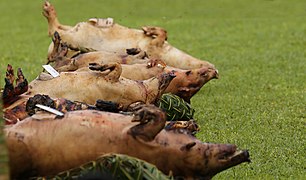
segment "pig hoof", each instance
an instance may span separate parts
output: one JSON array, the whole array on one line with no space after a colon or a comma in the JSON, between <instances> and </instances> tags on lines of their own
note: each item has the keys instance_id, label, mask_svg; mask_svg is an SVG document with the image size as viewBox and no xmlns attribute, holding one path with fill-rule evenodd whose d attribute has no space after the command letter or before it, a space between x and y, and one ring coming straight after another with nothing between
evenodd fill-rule
<instances>
[{"instance_id":1,"label":"pig hoof","mask_svg":"<svg viewBox=\"0 0 306 180\"><path fill-rule=\"evenodd\" d=\"M114 22L113 18L105 18L107 19L99 18L92 18L88 20L89 22L90 23L95 26L103 28L107 28L112 26L114 23Z\"/></svg>"},{"instance_id":2,"label":"pig hoof","mask_svg":"<svg viewBox=\"0 0 306 180\"><path fill-rule=\"evenodd\" d=\"M106 65L104 65L96 63L89 63L89 69L91 70L100 71L104 71L108 69L108 66Z\"/></svg>"},{"instance_id":3,"label":"pig hoof","mask_svg":"<svg viewBox=\"0 0 306 180\"><path fill-rule=\"evenodd\" d=\"M28 83L23 74L21 68L18 68L17 74L16 85L16 86L14 90L15 95L20 95L28 90Z\"/></svg>"},{"instance_id":4,"label":"pig hoof","mask_svg":"<svg viewBox=\"0 0 306 180\"><path fill-rule=\"evenodd\" d=\"M126 53L129 55L132 55L139 59L143 59L148 58L148 56L146 52L147 51L144 51L139 48L129 48L131 49L126 49Z\"/></svg>"},{"instance_id":5,"label":"pig hoof","mask_svg":"<svg viewBox=\"0 0 306 180\"><path fill-rule=\"evenodd\" d=\"M56 13L54 8L53 5L52 5L47 1L46 1L43 6L43 14L45 17L49 19L49 18L56 17Z\"/></svg>"},{"instance_id":6,"label":"pig hoof","mask_svg":"<svg viewBox=\"0 0 306 180\"><path fill-rule=\"evenodd\" d=\"M165 129L165 130L172 131L177 131L182 132L186 130L187 131L186 133L188 134L195 135L200 129L197 123L193 120L188 120L190 121L171 121L166 124Z\"/></svg>"},{"instance_id":7,"label":"pig hoof","mask_svg":"<svg viewBox=\"0 0 306 180\"><path fill-rule=\"evenodd\" d=\"M129 48L131 49L126 49L126 53L129 55L136 55L140 53L141 51L141 49L139 48Z\"/></svg>"},{"instance_id":8,"label":"pig hoof","mask_svg":"<svg viewBox=\"0 0 306 180\"><path fill-rule=\"evenodd\" d=\"M158 37L156 36L164 37L166 41L167 37L166 39L167 35L167 31L162 28L158 27L146 26L141 28L143 29L141 30L143 30L145 35L153 37Z\"/></svg>"},{"instance_id":9,"label":"pig hoof","mask_svg":"<svg viewBox=\"0 0 306 180\"><path fill-rule=\"evenodd\" d=\"M99 100L101 99L97 100L95 105L97 109L101 111L114 112L120 112L118 111L122 108L119 106L120 105L111 101L109 101Z\"/></svg>"},{"instance_id":10,"label":"pig hoof","mask_svg":"<svg viewBox=\"0 0 306 180\"><path fill-rule=\"evenodd\" d=\"M157 116L159 116L157 112L162 110L153 105L140 105L136 107L135 106L134 119L133 118L132 122L140 122L140 124L144 124L155 120Z\"/></svg>"},{"instance_id":11,"label":"pig hoof","mask_svg":"<svg viewBox=\"0 0 306 180\"><path fill-rule=\"evenodd\" d=\"M24 76L23 75L22 70L19 68L17 72L16 86L14 88L14 82L15 78L14 75L14 71L11 65L8 64L5 81L5 86L3 91L2 98L4 106L5 107L18 99L18 95L20 95L28 90L28 83Z\"/></svg>"},{"instance_id":12,"label":"pig hoof","mask_svg":"<svg viewBox=\"0 0 306 180\"><path fill-rule=\"evenodd\" d=\"M150 59L148 63L147 64L147 68L151 68L156 66L162 69L164 69L166 67L166 63L160 59Z\"/></svg>"}]
</instances>

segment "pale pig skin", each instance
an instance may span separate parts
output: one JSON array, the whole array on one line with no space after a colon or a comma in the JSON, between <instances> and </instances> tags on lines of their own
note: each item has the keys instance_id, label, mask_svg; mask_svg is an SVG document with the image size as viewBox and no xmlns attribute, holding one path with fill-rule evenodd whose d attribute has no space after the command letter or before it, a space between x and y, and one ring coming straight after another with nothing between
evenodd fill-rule
<instances>
[{"instance_id":1,"label":"pale pig skin","mask_svg":"<svg viewBox=\"0 0 306 180\"><path fill-rule=\"evenodd\" d=\"M149 57L162 59L170 66L183 69L189 69L200 68L204 66L214 69L214 65L206 61L198 59L172 46L166 41L167 37L167 33L164 29L157 27L143 27L142 30L125 27L115 23L111 18L107 19L91 19L87 22L82 22L73 27L60 24L57 18L56 12L53 6L47 1L43 6L43 15L47 18L49 29L48 28L49 36L53 37L54 32L58 32L63 41L69 44L69 47L76 49L81 48L86 48L101 51L115 52L120 54L124 54L126 49L133 48L139 48L144 51L146 51ZM51 44L49 52L50 54L53 47Z\"/></svg>"},{"instance_id":2,"label":"pale pig skin","mask_svg":"<svg viewBox=\"0 0 306 180\"><path fill-rule=\"evenodd\" d=\"M221 171L244 162L249 161L249 155L247 151L238 151L235 145L204 143L192 136L184 133L163 130L166 119L165 114L159 109L153 106L142 106L133 116L90 110L77 111L67 112L63 118L55 118L55 116L48 114L44 116L30 117L12 126L7 126L4 130L9 151L11 174L13 178L36 176L43 176L58 173L77 166L95 159L100 156L107 153L117 153L129 155L144 160L157 166L158 169L167 174L171 171L174 176L181 176L187 178L210 178Z\"/></svg>"}]
</instances>

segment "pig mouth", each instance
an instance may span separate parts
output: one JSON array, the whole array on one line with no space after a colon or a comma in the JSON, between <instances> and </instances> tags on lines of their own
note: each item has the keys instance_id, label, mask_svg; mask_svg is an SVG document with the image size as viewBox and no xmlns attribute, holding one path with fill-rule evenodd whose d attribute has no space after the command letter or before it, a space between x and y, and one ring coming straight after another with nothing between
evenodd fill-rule
<instances>
[{"instance_id":1,"label":"pig mouth","mask_svg":"<svg viewBox=\"0 0 306 180\"><path fill-rule=\"evenodd\" d=\"M234 166L244 162L251 162L248 150L239 150L233 149L230 151L228 151L221 154L218 159L220 163L229 163Z\"/></svg>"}]
</instances>

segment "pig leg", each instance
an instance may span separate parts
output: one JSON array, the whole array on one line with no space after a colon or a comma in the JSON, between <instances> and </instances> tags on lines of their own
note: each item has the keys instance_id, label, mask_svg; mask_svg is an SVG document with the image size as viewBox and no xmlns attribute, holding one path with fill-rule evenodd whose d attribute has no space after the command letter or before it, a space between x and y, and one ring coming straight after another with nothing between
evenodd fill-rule
<instances>
[{"instance_id":1,"label":"pig leg","mask_svg":"<svg viewBox=\"0 0 306 180\"><path fill-rule=\"evenodd\" d=\"M52 50L52 51L48 57L48 61L47 64L51 63L49 62L54 62L58 64L59 62L57 61L61 61L64 60L68 52L68 48L66 44L65 43L61 43L61 39L59 33L56 31L54 34L52 39L54 46ZM70 58L69 60L71 61Z\"/></svg>"},{"instance_id":2,"label":"pig leg","mask_svg":"<svg viewBox=\"0 0 306 180\"><path fill-rule=\"evenodd\" d=\"M131 49L126 49L126 53L129 55L131 55L135 57L137 59L143 59L148 58L148 57L147 53L139 48L129 48Z\"/></svg>"},{"instance_id":3,"label":"pig leg","mask_svg":"<svg viewBox=\"0 0 306 180\"><path fill-rule=\"evenodd\" d=\"M165 62L160 59L150 59L148 63L147 64L147 68L151 68L157 66L161 68L162 69L163 69L167 66Z\"/></svg>"},{"instance_id":4,"label":"pig leg","mask_svg":"<svg viewBox=\"0 0 306 180\"><path fill-rule=\"evenodd\" d=\"M95 106L80 102L67 100L68 99L61 98L51 99L49 96L45 95L38 94L33 97L29 98L29 99L26 104L26 110L29 115L31 115L35 114L38 109L37 110L36 104L39 104L47 106L55 109L65 113L65 112L79 110L83 110L90 109L102 111L113 112L118 112L120 109L119 105L116 103L109 101L97 100Z\"/></svg>"},{"instance_id":5,"label":"pig leg","mask_svg":"<svg viewBox=\"0 0 306 180\"><path fill-rule=\"evenodd\" d=\"M145 35L150 36L154 39L153 40L151 43L151 45L158 47L162 47L164 43L167 39L167 31L159 27L155 27L145 26L147 27L142 27L143 30Z\"/></svg>"},{"instance_id":6,"label":"pig leg","mask_svg":"<svg viewBox=\"0 0 306 180\"><path fill-rule=\"evenodd\" d=\"M14 93L14 86L13 84L15 79L14 75L14 71L11 65L9 64L8 63L7 69L5 81L5 85L4 88L2 95L2 99L4 104L8 104L11 100L12 97L13 99Z\"/></svg>"},{"instance_id":7,"label":"pig leg","mask_svg":"<svg viewBox=\"0 0 306 180\"><path fill-rule=\"evenodd\" d=\"M66 31L72 28L73 27L62 25L58 20L57 15L54 7L47 1L46 1L43 6L43 15L47 18L48 22L48 32L50 37L57 31L61 30Z\"/></svg>"},{"instance_id":8,"label":"pig leg","mask_svg":"<svg viewBox=\"0 0 306 180\"><path fill-rule=\"evenodd\" d=\"M5 85L2 96L3 103L4 107L6 107L12 103L19 99L19 95L20 95L28 90L28 83L23 74L21 69L19 67L17 73L16 85L14 88L14 83L13 85L15 79L14 75L14 71L11 65L8 65L6 75L5 81Z\"/></svg>"},{"instance_id":9,"label":"pig leg","mask_svg":"<svg viewBox=\"0 0 306 180\"><path fill-rule=\"evenodd\" d=\"M14 91L15 95L20 95L24 93L28 90L28 83L23 74L21 68L18 68L17 72L16 87L15 85Z\"/></svg>"},{"instance_id":10,"label":"pig leg","mask_svg":"<svg viewBox=\"0 0 306 180\"><path fill-rule=\"evenodd\" d=\"M74 71L78 69L78 68L75 64L75 60L72 59L67 57L68 49L69 44L68 46L66 43L61 43L61 39L59 33L57 32L55 32L53 38L52 37L53 45L54 45L52 51L49 56L47 64L52 63L50 62L54 63L53 66L57 71L61 72Z\"/></svg>"},{"instance_id":11,"label":"pig leg","mask_svg":"<svg viewBox=\"0 0 306 180\"><path fill-rule=\"evenodd\" d=\"M197 123L193 120L188 120L190 121L167 121L165 128L165 130L172 131L186 131L187 133L188 134L195 135L200 129Z\"/></svg>"},{"instance_id":12,"label":"pig leg","mask_svg":"<svg viewBox=\"0 0 306 180\"><path fill-rule=\"evenodd\" d=\"M116 82L118 81L120 76L122 72L122 68L120 64L118 63L111 63L102 65L97 63L90 63L89 65L89 69L99 71L103 71L110 70L106 76L105 77L105 78L114 82Z\"/></svg>"},{"instance_id":13,"label":"pig leg","mask_svg":"<svg viewBox=\"0 0 306 180\"><path fill-rule=\"evenodd\" d=\"M127 132L135 138L139 138L145 141L152 141L159 132L165 127L166 117L165 113L159 108L153 105L142 105L135 111L134 115L135 115L133 120L131 121L134 122L139 122L139 124L134 126Z\"/></svg>"}]
</instances>

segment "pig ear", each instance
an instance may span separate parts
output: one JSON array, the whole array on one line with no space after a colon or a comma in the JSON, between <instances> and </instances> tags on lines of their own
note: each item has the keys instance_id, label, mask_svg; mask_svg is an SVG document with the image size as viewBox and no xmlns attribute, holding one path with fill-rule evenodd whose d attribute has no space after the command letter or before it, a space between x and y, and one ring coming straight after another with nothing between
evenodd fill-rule
<instances>
[{"instance_id":1,"label":"pig ear","mask_svg":"<svg viewBox=\"0 0 306 180\"><path fill-rule=\"evenodd\" d=\"M184 73L188 76L191 72L191 70L189 70Z\"/></svg>"},{"instance_id":2,"label":"pig ear","mask_svg":"<svg viewBox=\"0 0 306 180\"><path fill-rule=\"evenodd\" d=\"M197 142L191 142L187 144L182 146L180 149L183 151L185 150L188 151L197 144L195 143Z\"/></svg>"}]
</instances>

